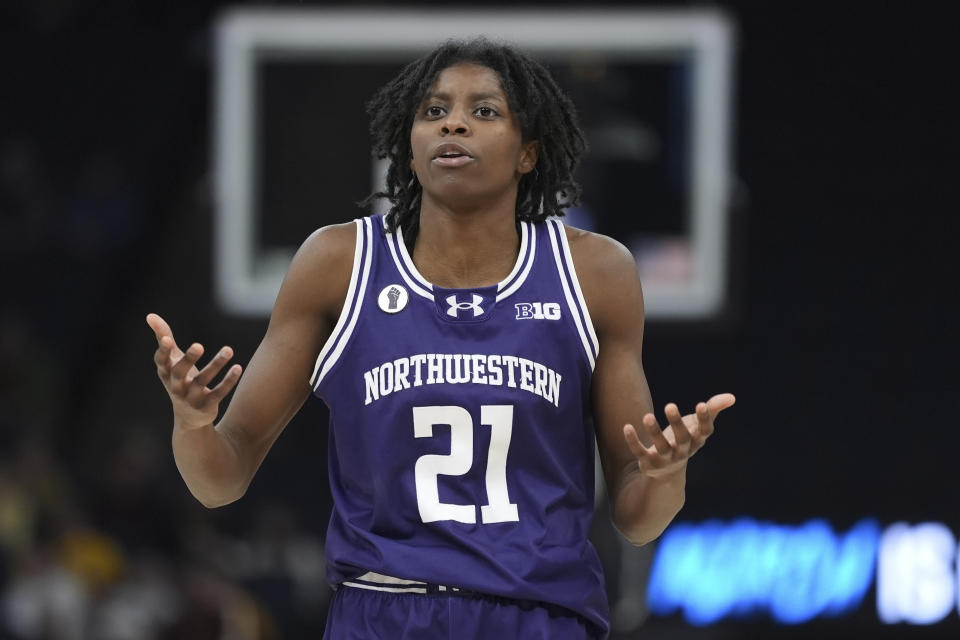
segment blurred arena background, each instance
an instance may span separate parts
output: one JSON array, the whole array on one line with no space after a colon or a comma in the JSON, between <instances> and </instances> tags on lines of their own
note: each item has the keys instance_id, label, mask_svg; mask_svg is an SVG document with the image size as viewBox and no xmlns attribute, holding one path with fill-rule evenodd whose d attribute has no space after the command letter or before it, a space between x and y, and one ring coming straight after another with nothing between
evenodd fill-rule
<instances>
[{"instance_id":1,"label":"blurred arena background","mask_svg":"<svg viewBox=\"0 0 960 640\"><path fill-rule=\"evenodd\" d=\"M600 504L593 537L606 566L616 638L956 637L960 630L960 574L956 394L957 231L960 136L958 5L932 1L920 3L618 2L604 7L716 15L732 36L722 203L722 302L708 313L687 317L650 313L644 361L658 407L673 400L683 407L721 389L739 397L690 469L686 507L661 541L636 550L619 543ZM224 2L150 3L14 0L0 8L0 630L0 639L295 639L321 636L329 591L323 575L323 537L330 506L326 475L326 411L311 400L282 435L241 502L209 512L188 495L170 455L170 409L151 358L155 342L143 319L150 310L166 316L180 340L232 346L245 364L265 329L266 317L223 306L217 283L216 76L216 25L230 10L266 6ZM699 267L688 246L693 176L684 65L654 60L629 67L556 55L549 61L593 125L593 166L585 165L587 206L578 219L635 247L646 279L681 280ZM391 63L350 74L301 64L262 63L256 115L257 237L265 252L294 245L319 225L363 215L352 205L370 190L370 172L349 183L327 174L366 154L368 139L362 105ZM629 148L617 147L625 129L603 128L625 114L590 110L599 88L637 105ZM369 9L372 29L389 28L378 5L286 2L266 9ZM589 197L597 173L618 172L618 189ZM406 6L426 16L452 8L448 2ZM524 4L547 17L558 4Z\"/></svg>"}]
</instances>

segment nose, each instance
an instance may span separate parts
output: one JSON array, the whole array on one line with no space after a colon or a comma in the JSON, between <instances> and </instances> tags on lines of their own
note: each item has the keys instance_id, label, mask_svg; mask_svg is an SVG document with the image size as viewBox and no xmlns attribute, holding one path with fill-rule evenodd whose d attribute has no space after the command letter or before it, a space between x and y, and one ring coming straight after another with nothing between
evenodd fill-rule
<instances>
[{"instance_id":1,"label":"nose","mask_svg":"<svg viewBox=\"0 0 960 640\"><path fill-rule=\"evenodd\" d=\"M454 133L464 135L469 133L469 125L462 109L450 109L442 122L442 134L447 135Z\"/></svg>"}]
</instances>

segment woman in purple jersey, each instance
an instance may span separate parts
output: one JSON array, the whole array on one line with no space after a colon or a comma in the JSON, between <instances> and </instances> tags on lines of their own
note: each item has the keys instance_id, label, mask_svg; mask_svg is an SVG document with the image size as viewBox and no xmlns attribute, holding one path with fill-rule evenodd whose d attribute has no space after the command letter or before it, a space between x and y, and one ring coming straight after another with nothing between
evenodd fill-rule
<instances>
[{"instance_id":1,"label":"woman in purple jersey","mask_svg":"<svg viewBox=\"0 0 960 640\"><path fill-rule=\"evenodd\" d=\"M448 289L482 288L503 281L519 259L521 221L539 223L576 203L580 190L572 176L585 146L572 104L541 65L514 49L482 40L449 42L409 65L379 92L370 105L375 154L390 161L386 191L372 195L390 199L389 233L400 229L416 270L429 282ZM273 310L267 332L241 379L241 366L234 363L217 383L233 352L225 346L201 369L197 364L205 350L199 343L180 350L167 323L155 313L146 317L158 341L155 362L174 409L173 449L177 466L193 496L210 508L240 499L276 438L308 397L315 363L340 321L354 287L358 225L349 223L320 229L305 241L291 264ZM641 360L644 317L642 292L632 254L611 238L565 226L566 242L599 345L588 393L615 526L638 546L657 538L683 505L687 463L711 435L716 414L735 403L732 394L718 394L683 416L675 404L665 405L666 429L658 424ZM609 626L539 602L515 601L501 594L454 591L454 587L400 594L405 576L379 577L401 586L371 590L346 587L337 590L328 622L326 638L458 638L567 638L603 636ZM214 426L220 403L236 385L236 392L220 421Z\"/></svg>"}]
</instances>

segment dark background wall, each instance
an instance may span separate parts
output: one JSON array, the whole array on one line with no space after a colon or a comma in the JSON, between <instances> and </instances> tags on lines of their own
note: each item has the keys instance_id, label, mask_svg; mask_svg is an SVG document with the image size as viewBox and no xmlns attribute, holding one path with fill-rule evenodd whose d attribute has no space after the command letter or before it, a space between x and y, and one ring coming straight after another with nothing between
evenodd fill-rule
<instances>
[{"instance_id":1,"label":"dark background wall","mask_svg":"<svg viewBox=\"0 0 960 640\"><path fill-rule=\"evenodd\" d=\"M169 406L151 363L154 341L142 318L149 311L164 313L181 339L235 346L240 363L250 359L266 320L239 320L219 313L211 295L210 24L222 3L149 4L47 0L10 2L0 13L0 490L1 589L8 600L26 583L63 585L86 598L87 625L116 625L110 603L134 601L164 637L211 637L217 623L211 612L225 607L259 621L263 636L304 637L321 627L325 597L317 545L330 509L325 467L325 412L318 402L309 403L280 439L244 500L215 512L204 511L187 494L169 452ZM960 145L956 3L931 1L872 3L761 2L663 3L656 6L720 7L737 25L734 156L738 185L733 213L731 306L718 323L650 323L644 360L657 403L691 404L719 390L734 391L739 403L719 422L717 435L691 466L685 520L745 516L790 524L825 516L840 530L869 515L884 523L938 521L960 534L956 494L956 363L958 156ZM875 613L783 631L779 634L848 633L848 625L874 633ZM699 638L774 632L761 621L697 631ZM670 633L689 633L678 620L670 622ZM80 581L58 575L66 565Z\"/></svg>"}]
</instances>

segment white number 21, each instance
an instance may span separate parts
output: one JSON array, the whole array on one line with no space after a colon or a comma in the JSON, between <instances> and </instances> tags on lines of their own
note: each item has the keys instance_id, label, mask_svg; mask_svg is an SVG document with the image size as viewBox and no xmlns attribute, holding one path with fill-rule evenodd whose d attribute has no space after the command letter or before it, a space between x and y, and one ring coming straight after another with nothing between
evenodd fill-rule
<instances>
[{"instance_id":1,"label":"white number 21","mask_svg":"<svg viewBox=\"0 0 960 640\"><path fill-rule=\"evenodd\" d=\"M427 454L419 457L415 465L415 480L418 506L422 521L426 523L447 520L471 524L476 523L476 506L471 504L458 504L444 503L439 501L438 475L464 476L473 464L473 421L469 412L464 407L448 405L413 407L414 437L433 437L433 425L449 425L451 436L450 453L445 455ZM483 405L481 409L481 424L492 428L487 458L486 473L487 504L480 508L483 524L519 521L517 505L510 502L506 480L506 463L512 432L513 405Z\"/></svg>"}]
</instances>

